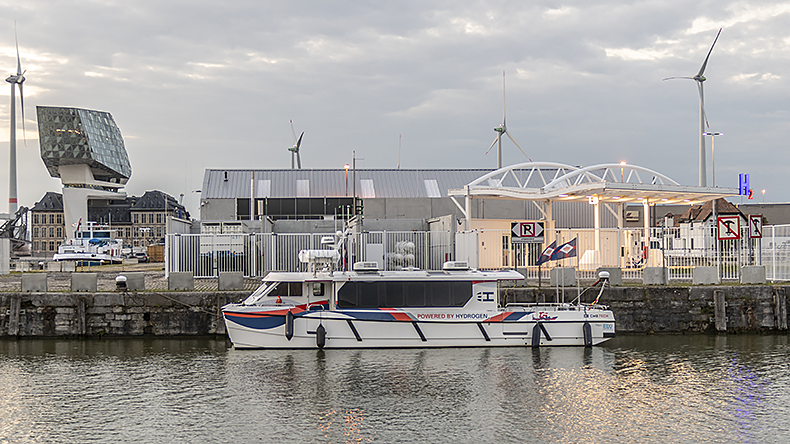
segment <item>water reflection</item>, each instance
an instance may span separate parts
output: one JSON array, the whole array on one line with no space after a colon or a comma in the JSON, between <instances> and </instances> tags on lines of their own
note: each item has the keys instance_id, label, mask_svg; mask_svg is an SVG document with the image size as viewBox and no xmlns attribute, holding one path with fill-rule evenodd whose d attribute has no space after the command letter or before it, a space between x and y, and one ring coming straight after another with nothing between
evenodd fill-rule
<instances>
[{"instance_id":1,"label":"water reflection","mask_svg":"<svg viewBox=\"0 0 790 444\"><path fill-rule=\"evenodd\" d=\"M80 442L91 440L127 442L261 441L330 442L558 442L581 441L698 442L702 441L773 442L790 440L789 427L782 425L790 404L790 385L786 374L787 336L655 336L647 337L619 337L606 346L593 348L557 348L287 351L283 350L239 351L228 349L223 339L163 339L84 341L52 340L0 341L0 440Z\"/></svg>"}]
</instances>

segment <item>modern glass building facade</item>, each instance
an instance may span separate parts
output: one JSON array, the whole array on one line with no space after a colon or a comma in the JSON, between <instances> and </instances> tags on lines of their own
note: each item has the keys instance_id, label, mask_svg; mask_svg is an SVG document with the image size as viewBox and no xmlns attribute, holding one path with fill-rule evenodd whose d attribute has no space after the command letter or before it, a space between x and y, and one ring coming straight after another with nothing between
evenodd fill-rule
<instances>
[{"instance_id":1,"label":"modern glass building facade","mask_svg":"<svg viewBox=\"0 0 790 444\"><path fill-rule=\"evenodd\" d=\"M52 107L37 106L37 112L41 157L51 176L60 177L58 167L62 165L88 165L93 173L95 180L125 184L131 175L131 167L120 131L110 113L76 108Z\"/></svg>"}]
</instances>

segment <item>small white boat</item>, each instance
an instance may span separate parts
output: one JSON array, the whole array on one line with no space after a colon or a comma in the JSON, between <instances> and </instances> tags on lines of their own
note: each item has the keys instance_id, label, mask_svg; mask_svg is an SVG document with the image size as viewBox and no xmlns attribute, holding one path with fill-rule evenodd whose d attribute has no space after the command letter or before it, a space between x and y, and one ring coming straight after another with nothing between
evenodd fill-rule
<instances>
[{"instance_id":1,"label":"small white boat","mask_svg":"<svg viewBox=\"0 0 790 444\"><path fill-rule=\"evenodd\" d=\"M615 336L614 314L606 306L578 304L500 304L499 282L524 279L522 275L514 271L482 271L470 269L462 262L446 262L443 271L404 270L400 271L379 271L376 263L356 263L353 271L332 271L331 266L340 256L335 250L311 250L300 252L300 261L309 263L310 272L271 272L264 278L263 285L240 304L228 304L222 308L228 334L235 348L396 348L421 347L561 346L594 346ZM607 275L602 282L599 299L607 280Z\"/></svg>"},{"instance_id":2,"label":"small white boat","mask_svg":"<svg viewBox=\"0 0 790 444\"><path fill-rule=\"evenodd\" d=\"M77 231L75 239L71 239L58 247L58 253L53 255L53 261L74 261L80 264L99 264L122 263L122 253L123 241L114 237L113 232L108 226L101 226L89 221L86 231Z\"/></svg>"}]
</instances>

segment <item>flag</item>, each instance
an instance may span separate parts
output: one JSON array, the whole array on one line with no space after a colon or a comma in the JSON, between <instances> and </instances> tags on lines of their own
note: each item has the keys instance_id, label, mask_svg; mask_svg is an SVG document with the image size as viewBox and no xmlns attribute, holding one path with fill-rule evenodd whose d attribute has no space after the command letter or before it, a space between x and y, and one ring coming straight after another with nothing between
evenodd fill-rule
<instances>
[{"instance_id":1,"label":"flag","mask_svg":"<svg viewBox=\"0 0 790 444\"><path fill-rule=\"evenodd\" d=\"M552 254L550 260L557 260L564 259L577 256L577 238L574 239L562 245L555 250Z\"/></svg>"},{"instance_id":2,"label":"flag","mask_svg":"<svg viewBox=\"0 0 790 444\"><path fill-rule=\"evenodd\" d=\"M551 260L551 257L554 252L556 248L556 240L543 250L543 251L536 264L538 266L542 264Z\"/></svg>"}]
</instances>

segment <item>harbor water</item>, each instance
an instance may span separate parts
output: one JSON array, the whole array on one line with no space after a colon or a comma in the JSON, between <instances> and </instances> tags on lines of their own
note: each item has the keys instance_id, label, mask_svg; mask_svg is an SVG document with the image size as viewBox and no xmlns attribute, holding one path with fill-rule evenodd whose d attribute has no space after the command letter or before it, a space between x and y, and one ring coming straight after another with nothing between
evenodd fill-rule
<instances>
[{"instance_id":1,"label":"harbor water","mask_svg":"<svg viewBox=\"0 0 790 444\"><path fill-rule=\"evenodd\" d=\"M28 339L0 341L0 442L305 442L328 443L361 442L690 442L790 442L790 346L787 335L621 336L596 348L506 348L290 351L286 350L235 351L222 339L109 339L97 340Z\"/></svg>"}]
</instances>

